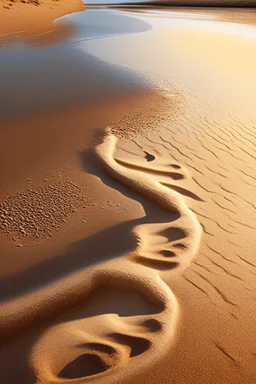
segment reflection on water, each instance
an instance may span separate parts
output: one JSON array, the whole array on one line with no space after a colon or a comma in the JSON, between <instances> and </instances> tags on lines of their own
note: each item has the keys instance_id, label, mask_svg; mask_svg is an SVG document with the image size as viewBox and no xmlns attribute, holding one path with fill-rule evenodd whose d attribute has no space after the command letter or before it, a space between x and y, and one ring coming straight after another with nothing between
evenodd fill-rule
<instances>
[{"instance_id":1,"label":"reflection on water","mask_svg":"<svg viewBox=\"0 0 256 384\"><path fill-rule=\"evenodd\" d=\"M190 30L204 31L224 33L225 35L229 34L247 38L256 39L256 13L253 11L236 11L224 9L223 11L213 9L205 10L182 9L178 11L174 11L169 9L152 9L148 8L143 10L129 9L125 11L135 18L138 13L138 18L150 24L152 28L162 29L169 28L181 29L185 31Z\"/></svg>"},{"instance_id":2,"label":"reflection on water","mask_svg":"<svg viewBox=\"0 0 256 384\"><path fill-rule=\"evenodd\" d=\"M183 89L210 103L220 100L222 105L228 105L236 110L242 108L251 113L254 101L256 50L255 40L256 36L256 17L252 20L253 11L213 10L188 11L183 9L179 18L176 11L160 11L163 17L159 17L159 10L152 10L145 12L140 11L136 12L124 11L129 15L136 17L152 25L152 29L145 33L134 36L132 35L114 39L110 38L106 39L102 45L101 41L89 42L86 46L86 51L106 62L118 65L147 74L151 77L167 81L179 89ZM84 51L85 47L81 42L80 49ZM209 20L209 15L216 18ZM183 18L185 12L187 17ZM202 18L206 14L206 19ZM235 96L239 93L240 97Z\"/></svg>"},{"instance_id":3,"label":"reflection on water","mask_svg":"<svg viewBox=\"0 0 256 384\"><path fill-rule=\"evenodd\" d=\"M65 30L70 32L65 37L62 33L60 41L54 41L49 34L23 39L19 36L16 40L8 40L6 45L1 48L0 53L1 70L0 75L1 90L0 101L0 119L4 120L47 110L80 104L87 102L99 101L104 98L130 91L142 86L143 82L131 72L107 65L86 52L86 43L84 43L85 50L78 49L78 42L114 35L141 32L149 29L150 25L138 19L106 10L89 10L84 12L70 15L62 18L55 23L61 31Z\"/></svg>"},{"instance_id":4,"label":"reflection on water","mask_svg":"<svg viewBox=\"0 0 256 384\"><path fill-rule=\"evenodd\" d=\"M150 29L151 25L141 19L125 13L112 10L103 9L89 10L62 17L55 22L59 24L66 21L71 22L76 25L77 29L76 35L72 37L72 41L75 42L83 40L91 40L96 38L100 38L118 35L130 34L133 33L144 32Z\"/></svg>"},{"instance_id":5,"label":"reflection on water","mask_svg":"<svg viewBox=\"0 0 256 384\"><path fill-rule=\"evenodd\" d=\"M62 17L54 22L52 30L47 33L26 37L19 35L3 36L0 40L0 61L1 65L0 78L1 89L0 100L0 120L4 120L46 111L53 109L96 101L140 88L146 84L131 68L144 72L152 61L157 61L157 75L164 75L165 69L177 79L177 71L182 71L185 60L179 57L180 52L175 45L178 37L174 34L168 41L168 48L172 53L172 60L165 59L166 48L162 47L163 41L158 41L152 56L152 48L131 38L130 42L125 38L113 40L113 37L154 30L164 30L185 32L189 30L199 32L204 31L243 36L252 39L256 39L256 27L253 21L254 12L236 11L218 11L200 9L195 11L185 9L177 10L165 10L155 9L122 11L106 9L91 9ZM138 67L128 65L134 55L138 62L141 51L146 51ZM185 76L186 68L180 75L186 78L187 84L193 80L194 76ZM102 38L109 38L101 43ZM195 72L199 70L196 63ZM155 54L160 47L159 55ZM145 56L150 58L145 62ZM194 68L191 62L189 68ZM111 40L111 47L107 44ZM121 69L119 65L126 67Z\"/></svg>"}]
</instances>

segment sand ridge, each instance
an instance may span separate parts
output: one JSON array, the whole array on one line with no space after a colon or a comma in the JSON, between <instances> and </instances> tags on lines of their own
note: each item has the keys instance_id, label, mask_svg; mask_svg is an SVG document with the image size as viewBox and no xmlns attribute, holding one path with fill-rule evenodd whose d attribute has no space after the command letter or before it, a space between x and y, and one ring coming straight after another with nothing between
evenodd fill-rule
<instances>
[{"instance_id":1,"label":"sand ridge","mask_svg":"<svg viewBox=\"0 0 256 384\"><path fill-rule=\"evenodd\" d=\"M195 255L199 248L201 233L201 228L194 214L187 207L179 193L163 185L150 175L119 164L115 159L115 154L118 138L108 131L103 142L96 149L102 164L109 174L123 184L127 185L132 189L145 195L152 199L170 213L172 221L156 224L143 224L133 229L137 240L137 248L132 253L114 263L108 262L97 273L97 281L92 276L92 284L89 295L101 287L104 291L110 286L122 291L127 287L131 290L135 290L158 308L157 313L146 315L122 317L111 313L90 318L63 323L52 328L44 334L35 347L32 357L32 361L38 375L38 383L57 383L66 379L72 379L76 383L88 382L107 383L117 383L128 375L132 377L146 366L160 358L170 346L175 335L176 323L178 319L178 303L170 288L163 282L158 272L163 266L172 273L185 268ZM66 367L60 367L57 356L58 342L62 333L66 334L64 343L70 349L72 345L79 344L83 345L83 354L66 363ZM53 343L49 354L49 342L56 339L56 347Z\"/></svg>"}]
</instances>

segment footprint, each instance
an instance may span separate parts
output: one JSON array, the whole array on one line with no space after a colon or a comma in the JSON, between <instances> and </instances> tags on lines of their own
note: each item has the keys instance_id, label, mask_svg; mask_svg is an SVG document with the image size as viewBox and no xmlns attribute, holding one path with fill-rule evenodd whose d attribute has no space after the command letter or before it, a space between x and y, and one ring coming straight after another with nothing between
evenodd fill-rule
<instances>
[{"instance_id":1,"label":"footprint","mask_svg":"<svg viewBox=\"0 0 256 384\"><path fill-rule=\"evenodd\" d=\"M97 374L107 371L111 367L99 355L93 354L83 354L78 357L66 365L61 371L58 375L59 378L68 379L73 379L91 376Z\"/></svg>"},{"instance_id":2,"label":"footprint","mask_svg":"<svg viewBox=\"0 0 256 384\"><path fill-rule=\"evenodd\" d=\"M175 169L181 169L181 166L177 164L170 164L171 167Z\"/></svg>"},{"instance_id":3,"label":"footprint","mask_svg":"<svg viewBox=\"0 0 256 384\"><path fill-rule=\"evenodd\" d=\"M159 354L157 345L160 341L164 351L164 346L168 347L174 334L177 306L176 300L167 287L160 279L158 285L155 273L149 274L149 278L142 283L143 289L136 283L137 292L130 286L125 288L134 274L133 270L129 276L123 276L119 281L123 283L127 279L125 284L116 289L109 289L107 285L100 288L93 292L86 305L81 305L69 313L64 314L56 321L55 325L46 330L38 341L31 356L31 363L37 373L37 383L49 384L61 379L63 383L70 380L74 383L82 383L95 380L99 383L109 384L118 383L120 377L124 377L126 370L131 377L139 365L147 364L146 354L155 360ZM130 303L134 302L133 316L127 316L124 308L119 305L121 300ZM101 296L100 303L103 312L98 315L98 305L99 296ZM154 305L146 296L153 298ZM116 305L116 312L111 311ZM141 277L146 273L143 269ZM112 302L108 303L111 296Z\"/></svg>"},{"instance_id":4,"label":"footprint","mask_svg":"<svg viewBox=\"0 0 256 384\"><path fill-rule=\"evenodd\" d=\"M138 245L133 260L149 266L159 269L159 266L169 267L172 272L179 267L185 268L196 254L200 243L201 229L200 225L196 217L185 204L184 195L200 201L201 200L199 196L177 184L172 184L162 181L162 178L167 176L177 181L186 178L188 172L183 169L180 165L173 163L168 165L161 164L161 159L147 166L137 163L137 159L124 160L121 158L115 159L115 152L118 145L118 140L111 135L106 137L105 142L98 147L98 153L103 162L102 163L110 174L118 181L141 193L155 202L168 211L177 215L176 219L170 213L170 222L164 223L160 223L144 224L136 227L134 231L138 239ZM170 171L170 167L182 171L176 172ZM184 244L177 246L177 244Z\"/></svg>"},{"instance_id":5,"label":"footprint","mask_svg":"<svg viewBox=\"0 0 256 384\"><path fill-rule=\"evenodd\" d=\"M186 177L182 174L177 172L170 172L169 171L168 176L174 180L181 180L185 178Z\"/></svg>"},{"instance_id":6,"label":"footprint","mask_svg":"<svg viewBox=\"0 0 256 384\"><path fill-rule=\"evenodd\" d=\"M162 325L160 321L157 320L152 318L152 319L145 320L141 325L142 326L149 329L150 332L158 332L162 329Z\"/></svg>"},{"instance_id":7,"label":"footprint","mask_svg":"<svg viewBox=\"0 0 256 384\"><path fill-rule=\"evenodd\" d=\"M170 250L164 250L160 251L160 254L164 256L165 257L171 257L171 258L176 256L176 253Z\"/></svg>"},{"instance_id":8,"label":"footprint","mask_svg":"<svg viewBox=\"0 0 256 384\"><path fill-rule=\"evenodd\" d=\"M180 218L170 223L145 224L136 228L136 232L137 236L140 240L136 252L135 259L144 265L152 266L153 268L162 269L167 269L177 272L177 270L185 268L194 256L197 249L196 243L198 234L196 230L190 227L186 229L186 224L190 221Z\"/></svg>"},{"instance_id":9,"label":"footprint","mask_svg":"<svg viewBox=\"0 0 256 384\"><path fill-rule=\"evenodd\" d=\"M136 226L133 230L138 240L137 248L130 254L122 257L117 261L108 261L96 271L93 287L94 291L90 295L85 304L72 311L56 321L55 325L44 332L33 351L31 361L37 374L37 382L46 384L69 381L73 383L97 382L97 384L117 384L125 378L130 380L150 364L161 358L169 347L174 337L178 311L177 301L171 290L162 280L158 270L166 268L173 273L185 268L195 255L200 243L201 227L195 215L186 205L181 191L175 191L161 184L159 177L164 174L180 180L185 177L185 172L170 172L170 168L163 168L155 162L148 167L122 159L114 159L118 139L110 134L101 145L96 148L102 165L114 179L150 199L158 206L165 210L164 215L158 222L147 223Z\"/></svg>"},{"instance_id":10,"label":"footprint","mask_svg":"<svg viewBox=\"0 0 256 384\"><path fill-rule=\"evenodd\" d=\"M187 247L187 245L183 243L177 243L173 244L173 247L181 249L186 249Z\"/></svg>"},{"instance_id":11,"label":"footprint","mask_svg":"<svg viewBox=\"0 0 256 384\"><path fill-rule=\"evenodd\" d=\"M149 152L145 145L140 145L140 148L145 155L144 157L150 165L145 165L145 163L140 161L138 154L133 152L130 147L131 147L133 143L126 140L119 148L118 144L114 150L118 153L115 156L115 160L120 164L128 168L140 171L145 171L143 172L153 174L156 178L164 176L173 180L182 180L186 178L186 170L179 165L174 163L170 164L163 158L161 158L161 151L156 159L156 150L150 146ZM123 156L125 152L126 156ZM119 151L121 148L121 152Z\"/></svg>"},{"instance_id":12,"label":"footprint","mask_svg":"<svg viewBox=\"0 0 256 384\"><path fill-rule=\"evenodd\" d=\"M137 356L147 351L150 347L152 343L148 339L141 337L135 336L119 333L113 333L107 336L111 338L117 343L128 346L130 349L130 358Z\"/></svg>"},{"instance_id":13,"label":"footprint","mask_svg":"<svg viewBox=\"0 0 256 384\"><path fill-rule=\"evenodd\" d=\"M156 235L164 237L164 238L170 242L172 242L186 238L188 236L188 232L185 231L182 227L178 227L174 225L170 225L166 226L165 227L163 230L157 232Z\"/></svg>"}]
</instances>

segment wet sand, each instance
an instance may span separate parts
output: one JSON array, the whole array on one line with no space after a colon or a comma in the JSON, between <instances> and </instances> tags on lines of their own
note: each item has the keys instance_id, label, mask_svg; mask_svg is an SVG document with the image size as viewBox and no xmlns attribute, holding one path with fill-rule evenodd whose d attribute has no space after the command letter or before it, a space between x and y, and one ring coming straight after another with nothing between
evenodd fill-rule
<instances>
[{"instance_id":1,"label":"wet sand","mask_svg":"<svg viewBox=\"0 0 256 384\"><path fill-rule=\"evenodd\" d=\"M256 53L253 23L233 25L231 13L225 14L202 12L196 15L180 11L176 13L121 14L139 20L141 33L90 40L77 39L73 46L79 53L80 72L69 75L65 84L76 82L72 95L66 90L47 99L47 86L41 103L33 103L33 88L28 102L19 109L19 96L12 115L10 100L5 100L6 111L1 122L1 181L0 225L1 257L1 305L0 332L2 344L0 354L2 365L0 379L6 383L81 383L87 382L108 383L250 383L255 381L255 336L254 332L255 266L254 240L256 227L255 174L255 121L254 98ZM78 79L86 73L85 68L90 72L80 88ZM85 83L91 84L85 93ZM100 10L96 17L105 16ZM98 90L92 98L94 86Z\"/></svg>"}]
</instances>

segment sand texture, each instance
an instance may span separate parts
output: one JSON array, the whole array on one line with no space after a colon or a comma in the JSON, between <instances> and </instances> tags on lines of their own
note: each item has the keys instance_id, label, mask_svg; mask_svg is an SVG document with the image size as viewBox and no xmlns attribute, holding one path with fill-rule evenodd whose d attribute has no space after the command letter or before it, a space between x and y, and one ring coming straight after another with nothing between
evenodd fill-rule
<instances>
[{"instance_id":1,"label":"sand texture","mask_svg":"<svg viewBox=\"0 0 256 384\"><path fill-rule=\"evenodd\" d=\"M179 304L171 286L182 275L184 282L199 290L200 294L228 313L237 321L239 295L234 296L233 289L224 290L219 283L212 281L211 276L223 272L240 286L239 296L244 288L253 293L253 275L254 261L242 252L237 245L237 238L243 244L243 238L248 240L247 246L253 241L254 221L253 215L231 221L231 216L240 206L242 211L254 209L253 195L248 192L254 158L253 152L245 150L234 129L224 133L221 128L207 134L208 140L202 142L198 134L192 132L187 145L188 132L180 122L187 117L175 117L173 104L181 103L178 94L166 91L158 96L162 103L164 119L155 119L156 109L144 107L121 120L134 123L134 115L140 123L136 130L127 137L127 131L120 129L120 120L108 127L95 149L97 163L116 181L143 198L144 215L134 221L126 233L132 237L128 241L130 251L122 252L95 265L65 274L60 278L45 282L21 295L3 301L1 305L1 336L4 340L36 325L43 320L42 326L24 335L26 340L34 339L33 333L37 335L30 353L29 361L35 376L31 382L45 383L74 382L117 383L136 380L137 376L151 365L161 361L175 343L179 332ZM55 211L59 212L62 221L70 211L69 205L78 208L81 200L80 189L71 183L41 188L36 192L32 190L25 195L28 206L19 208L20 195L8 198L1 208L1 218L6 220L3 231L24 238L28 235L35 236L34 228L38 227L42 232L47 210L52 214L52 223L56 222ZM247 170L244 188L248 191L245 199L241 195L241 182L238 190L230 187L231 177L227 170L232 167L235 179L239 178L241 162ZM241 364L223 346L216 343L216 349L235 365ZM36 216L38 212L34 207L33 199L42 200L43 221L37 225ZM206 185L204 167L202 163L217 176L213 187L209 181ZM243 135L253 148L253 131L243 128ZM23 226L26 232L18 233L22 213L27 217ZM232 156L232 165L226 166L222 159L227 156ZM35 216L31 218L25 214L30 203ZM52 197L56 202L54 209L49 199L52 187L54 191ZM213 159L209 166L205 164L205 154ZM236 155L230 150L233 145L240 148ZM224 142L225 134L233 138L229 143ZM219 252L224 238L225 253ZM211 126L212 122L206 118L205 127ZM106 242L101 244L103 254L107 246ZM238 234L234 222L239 223L240 233ZM17 221L11 222L10 211ZM154 128L149 131L148 126L154 122ZM194 259L200 250L201 259ZM168 125L168 114L173 123ZM39 267L38 273L47 271ZM176 131L177 118L180 130ZM192 176L188 168L194 170ZM31 221L31 228L27 223Z\"/></svg>"},{"instance_id":2,"label":"sand texture","mask_svg":"<svg viewBox=\"0 0 256 384\"><path fill-rule=\"evenodd\" d=\"M53 25L55 19L71 12L77 12L83 9L83 3L79 0L43 0L45 1L37 0L0 0L0 42L3 37L22 34L43 34L47 33L60 35L65 33L60 26Z\"/></svg>"},{"instance_id":3,"label":"sand texture","mask_svg":"<svg viewBox=\"0 0 256 384\"><path fill-rule=\"evenodd\" d=\"M109 129L102 143L96 147L96 152L103 167L114 179L153 201L163 209L158 222L156 216L143 219L132 230L137 244L131 253L124 254L117 259L103 263L100 269L88 269L85 280L77 275L75 279L68 277L16 299L2 304L1 333L4 337L36 324L39 319L59 312L61 308L74 305L78 299L92 301L96 294L105 299L105 291L110 290L109 300L115 299L115 291L124 293L124 301L129 300L129 292L136 292L141 307L142 302L148 302L141 314L130 316L112 313L99 314L75 321L62 322L46 332L34 347L31 360L36 373L38 382L48 383L59 382L59 379L72 379L76 382L92 381L108 383L118 382L128 375L132 377L146 365L159 359L169 347L175 333L178 311L178 304L170 288L164 283L159 274L162 268L170 270L171 274L181 273L191 261L199 248L201 233L201 227L195 215L187 206L183 198L184 189L178 186L187 173L178 163L146 165L115 157L120 140ZM39 236L45 224L43 217L48 217L45 213L51 205L46 208L48 191L54 190L50 195L57 203L51 210L53 223L58 210L60 218L65 217L58 205L58 201L64 207L68 206L66 194L72 196L73 201L77 201L77 188L71 184L68 188L64 185L65 193L60 193L60 199L56 198L61 188L52 186L22 196L30 206L36 198L40 202L43 193L42 205L37 207L43 210L42 222L36 225L37 209L32 205L34 217L26 216L26 208L19 208L20 196L8 199L1 209L1 218L6 220L2 231L12 234L28 235L37 236L27 223L31 222L32 229L38 228ZM68 351L64 358L73 359L63 367L63 360L58 358L58 350L60 342L64 342L63 348ZM161 178L167 176L174 180L174 185L162 182ZM75 346L84 352L76 357L71 353ZM23 213L26 217L22 231L19 226ZM9 216L10 212L17 219L14 224ZM148 115L152 120L152 113L148 112L144 118ZM67 337L62 338L63 332ZM63 211L68 213L68 208ZM62 199L66 201L65 206Z\"/></svg>"},{"instance_id":4,"label":"sand texture","mask_svg":"<svg viewBox=\"0 0 256 384\"><path fill-rule=\"evenodd\" d=\"M118 53L118 64L148 75L148 88L121 94L115 93L99 102L85 104L85 93L80 93L79 103L54 98L50 106L37 104L32 115L13 114L10 119L2 120L0 134L1 171L0 234L1 249L0 294L0 383L11 384L101 383L106 384L188 384L250 384L256 381L255 361L256 351L255 321L256 265L255 241L256 221L256 116L254 104L256 52L253 39L194 29L184 32L179 26L168 29L161 26L159 30L85 42L96 69L98 51L106 63ZM139 48L134 56L131 50L137 43ZM97 69L107 74L104 66ZM159 72L167 78L159 80ZM100 85L104 76L98 76ZM117 81L114 86L122 88Z\"/></svg>"}]
</instances>

